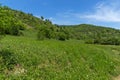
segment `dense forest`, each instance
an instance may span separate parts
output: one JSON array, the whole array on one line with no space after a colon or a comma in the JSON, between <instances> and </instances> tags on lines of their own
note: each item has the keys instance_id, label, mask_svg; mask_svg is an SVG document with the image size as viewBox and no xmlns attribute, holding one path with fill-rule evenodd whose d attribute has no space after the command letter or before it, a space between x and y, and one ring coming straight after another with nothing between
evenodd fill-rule
<instances>
[{"instance_id":1,"label":"dense forest","mask_svg":"<svg viewBox=\"0 0 120 80\"><path fill-rule=\"evenodd\" d=\"M84 43L95 44L104 44L119 45L120 43L120 30L115 29L106 27L92 25L88 24L72 25L60 25L52 24L52 22L48 19L44 19L44 18L42 15L41 18L36 17L29 13L25 13L21 11L15 10L12 9L6 6L0 6L0 32L1 34L18 35L16 36L25 35L22 32L26 30L32 29L30 30L36 30L37 32L36 38L40 39L38 40L51 39L62 40L62 41L70 39L84 40L86 42Z\"/></svg>"}]
</instances>

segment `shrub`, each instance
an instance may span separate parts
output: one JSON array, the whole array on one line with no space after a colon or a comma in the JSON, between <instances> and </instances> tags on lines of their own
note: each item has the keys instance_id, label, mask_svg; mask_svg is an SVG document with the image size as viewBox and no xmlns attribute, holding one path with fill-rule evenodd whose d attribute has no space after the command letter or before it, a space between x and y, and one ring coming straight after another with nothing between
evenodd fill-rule
<instances>
[{"instance_id":1,"label":"shrub","mask_svg":"<svg viewBox=\"0 0 120 80\"><path fill-rule=\"evenodd\" d=\"M84 41L86 42L84 43L90 44L94 44L94 40L93 39L89 39Z\"/></svg>"},{"instance_id":2,"label":"shrub","mask_svg":"<svg viewBox=\"0 0 120 80\"><path fill-rule=\"evenodd\" d=\"M16 55L13 53L7 50L3 50L1 51L0 52L0 62L1 62L0 66L2 66L2 69L6 68L10 70L14 68L13 67L17 64L18 64L18 60Z\"/></svg>"},{"instance_id":3,"label":"shrub","mask_svg":"<svg viewBox=\"0 0 120 80\"><path fill-rule=\"evenodd\" d=\"M38 32L37 36L39 40L44 40L45 38L46 33L45 29L46 31L45 27L40 27Z\"/></svg>"},{"instance_id":4,"label":"shrub","mask_svg":"<svg viewBox=\"0 0 120 80\"><path fill-rule=\"evenodd\" d=\"M66 37L65 33L61 32L58 34L58 40L65 41L66 39Z\"/></svg>"}]
</instances>

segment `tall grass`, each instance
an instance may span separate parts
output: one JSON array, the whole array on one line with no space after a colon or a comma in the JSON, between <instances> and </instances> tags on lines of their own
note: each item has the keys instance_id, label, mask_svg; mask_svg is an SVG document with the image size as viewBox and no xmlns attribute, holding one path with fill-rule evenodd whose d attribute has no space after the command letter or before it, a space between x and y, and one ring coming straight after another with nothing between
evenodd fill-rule
<instances>
[{"instance_id":1,"label":"tall grass","mask_svg":"<svg viewBox=\"0 0 120 80\"><path fill-rule=\"evenodd\" d=\"M117 76L120 72L120 60L119 62L120 54L120 46L113 46L95 45L85 44L81 41L72 40L66 41L46 40L42 41L38 41L35 39L34 39L27 37L26 37L6 36L1 42L0 49L1 51L5 49L6 49L9 51L13 52L14 56L18 61L19 62L14 65L12 70L7 69L7 68L0 73L0 79L12 80L14 79L21 80L25 79L26 80L71 80L111 80L113 76Z\"/></svg>"}]
</instances>

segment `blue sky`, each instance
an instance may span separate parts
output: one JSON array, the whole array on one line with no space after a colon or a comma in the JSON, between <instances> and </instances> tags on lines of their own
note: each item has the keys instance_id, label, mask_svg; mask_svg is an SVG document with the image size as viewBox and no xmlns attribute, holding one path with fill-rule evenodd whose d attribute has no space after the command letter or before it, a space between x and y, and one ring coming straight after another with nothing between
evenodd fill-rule
<instances>
[{"instance_id":1,"label":"blue sky","mask_svg":"<svg viewBox=\"0 0 120 80\"><path fill-rule=\"evenodd\" d=\"M0 0L0 3L3 5L9 6L10 8L19 10L23 11L27 13L32 13L33 15L38 17L43 16L46 18L51 20L54 24L58 24L62 25L63 24L67 25L80 24L84 23L91 24L99 25L104 26L116 28L120 29L120 0Z\"/></svg>"}]
</instances>

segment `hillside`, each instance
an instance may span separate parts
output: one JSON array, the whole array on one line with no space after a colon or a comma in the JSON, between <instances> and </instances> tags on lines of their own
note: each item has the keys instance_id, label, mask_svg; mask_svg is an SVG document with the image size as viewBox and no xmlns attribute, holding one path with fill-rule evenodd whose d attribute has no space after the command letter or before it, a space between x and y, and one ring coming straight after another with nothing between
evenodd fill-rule
<instances>
[{"instance_id":1,"label":"hillside","mask_svg":"<svg viewBox=\"0 0 120 80\"><path fill-rule=\"evenodd\" d=\"M38 18L29 13L29 14L22 12L23 11L14 10L6 6L0 6L0 39L0 80L113 80L117 78L120 74L120 60L119 62L120 54L120 30L115 29L111 28L93 25L88 24L72 25L58 25L54 24L49 20L42 17Z\"/></svg>"},{"instance_id":2,"label":"hillside","mask_svg":"<svg viewBox=\"0 0 120 80\"><path fill-rule=\"evenodd\" d=\"M9 80L17 79L18 80L24 79L27 80L33 79L36 80L61 80L78 80L76 79L85 80L111 80L115 77L120 74L120 67L119 69L120 63L119 58L120 58L119 54L120 48L120 46L108 46L96 45L92 45L84 44L83 42L75 40L64 41L50 40L39 41L35 39L31 38L21 37L11 36L7 36L1 41L0 56L0 62L2 62L0 65L0 69L1 73L0 75L0 79Z\"/></svg>"},{"instance_id":3,"label":"hillside","mask_svg":"<svg viewBox=\"0 0 120 80\"><path fill-rule=\"evenodd\" d=\"M99 26L87 24L73 25L69 26L71 25L66 26L62 25L54 25L50 20L46 19L43 18L45 17L38 18L29 13L25 13L21 11L15 10L12 9L6 6L0 6L0 14L1 18L0 21L0 32L4 34L17 35L24 35L23 32L30 29L36 32L37 32L36 38L40 39L38 40L50 39L65 40L72 39L83 40L87 43L92 44L102 44L119 45L120 43L120 30L114 29L112 28Z\"/></svg>"},{"instance_id":4,"label":"hillside","mask_svg":"<svg viewBox=\"0 0 120 80\"><path fill-rule=\"evenodd\" d=\"M6 17L6 19L9 19L9 17L13 17L11 18L16 19L25 24L31 27L39 27L42 23L44 18L42 17L43 18L38 18L29 13L25 13L21 11L15 10L12 9L6 6L0 6L1 17ZM14 19L14 21L15 21L15 20Z\"/></svg>"},{"instance_id":5,"label":"hillside","mask_svg":"<svg viewBox=\"0 0 120 80\"><path fill-rule=\"evenodd\" d=\"M43 26L49 24L51 24L52 25L50 21L47 19L42 18L44 17L38 18L29 13L25 13L21 11L15 10L12 9L6 6L0 6L0 19L1 17L0 22L0 28L1 32L5 34L16 35L20 35L20 31L22 30L29 29L33 28L31 29L38 29L41 25Z\"/></svg>"},{"instance_id":6,"label":"hillside","mask_svg":"<svg viewBox=\"0 0 120 80\"><path fill-rule=\"evenodd\" d=\"M70 38L72 39L83 40L87 43L94 44L106 44L119 45L120 43L120 30L119 30L112 28L100 26L93 25L87 24L82 24L78 25L66 26L62 26L60 27L64 27L69 33Z\"/></svg>"},{"instance_id":7,"label":"hillside","mask_svg":"<svg viewBox=\"0 0 120 80\"><path fill-rule=\"evenodd\" d=\"M100 26L93 25L87 24L82 24L78 25L66 26L62 26L65 27L70 30L68 31L71 31L71 35L74 34L75 36L71 36L73 37L79 39L84 39L88 38L88 39L97 37L98 36L102 36L102 34L104 38L105 37L112 35L110 36L118 36L120 34L120 30L119 30L112 28ZM76 35L77 37L75 37Z\"/></svg>"}]
</instances>

